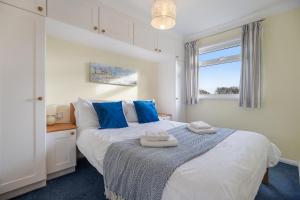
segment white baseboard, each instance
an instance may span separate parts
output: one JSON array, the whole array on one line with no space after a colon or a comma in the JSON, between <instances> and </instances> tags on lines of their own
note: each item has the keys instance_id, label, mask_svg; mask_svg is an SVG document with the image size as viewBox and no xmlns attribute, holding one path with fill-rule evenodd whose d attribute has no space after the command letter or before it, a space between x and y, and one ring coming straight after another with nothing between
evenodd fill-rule
<instances>
[{"instance_id":1,"label":"white baseboard","mask_svg":"<svg viewBox=\"0 0 300 200\"><path fill-rule=\"evenodd\" d=\"M61 176L71 173L75 172L75 167L70 167L72 168L68 168L64 170L52 173L47 175L47 181Z\"/></svg>"},{"instance_id":2,"label":"white baseboard","mask_svg":"<svg viewBox=\"0 0 300 200\"><path fill-rule=\"evenodd\" d=\"M291 165L298 167L300 166L300 162L298 161L288 159L284 158L280 158L280 162Z\"/></svg>"},{"instance_id":3,"label":"white baseboard","mask_svg":"<svg viewBox=\"0 0 300 200\"><path fill-rule=\"evenodd\" d=\"M21 195L32 191L46 186L46 180L45 180L29 185L28 185L18 189L2 194L0 194L0 200L7 200Z\"/></svg>"}]
</instances>

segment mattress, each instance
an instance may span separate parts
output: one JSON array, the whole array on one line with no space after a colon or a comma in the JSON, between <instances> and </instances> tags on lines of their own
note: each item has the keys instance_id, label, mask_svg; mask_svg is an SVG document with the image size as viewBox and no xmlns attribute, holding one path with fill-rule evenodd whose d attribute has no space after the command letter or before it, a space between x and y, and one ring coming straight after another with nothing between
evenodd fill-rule
<instances>
[{"instance_id":1,"label":"mattress","mask_svg":"<svg viewBox=\"0 0 300 200\"><path fill-rule=\"evenodd\" d=\"M281 154L277 147L273 144L264 136L254 132L238 130L237 131L206 153L189 161L177 168L169 179L164 189L162 200L181 200L185 199L194 200L198 199L215 200L242 200L254 199L256 195L264 175L267 167L271 167L277 164ZM103 175L103 161L107 148L114 142L137 138L149 130L158 129L168 130L184 124L178 122L163 120L157 122L142 124L130 123L129 127L120 129L87 129L80 132L77 139L77 145L80 151L99 172Z\"/></svg>"}]
</instances>

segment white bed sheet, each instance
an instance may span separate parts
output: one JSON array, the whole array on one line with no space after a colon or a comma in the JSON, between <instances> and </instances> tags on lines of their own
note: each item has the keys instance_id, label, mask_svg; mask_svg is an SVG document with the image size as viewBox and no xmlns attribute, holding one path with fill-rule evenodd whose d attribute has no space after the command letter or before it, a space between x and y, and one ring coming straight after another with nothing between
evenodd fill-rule
<instances>
[{"instance_id":1,"label":"white bed sheet","mask_svg":"<svg viewBox=\"0 0 300 200\"><path fill-rule=\"evenodd\" d=\"M182 165L176 169L168 181L163 193L162 200L186 200L184 199L195 200L201 199L210 200L250 200L254 199L267 167L272 167L278 163L281 153L275 145L269 142L267 138L260 134L252 132L238 130L215 147L206 153ZM103 175L103 161L107 148L114 142L137 138L148 130L158 128L167 130L183 124L182 123L164 120L157 122L144 124L130 123L128 128L118 129L89 129L81 131L77 139L77 145L79 149L96 169Z\"/></svg>"}]
</instances>

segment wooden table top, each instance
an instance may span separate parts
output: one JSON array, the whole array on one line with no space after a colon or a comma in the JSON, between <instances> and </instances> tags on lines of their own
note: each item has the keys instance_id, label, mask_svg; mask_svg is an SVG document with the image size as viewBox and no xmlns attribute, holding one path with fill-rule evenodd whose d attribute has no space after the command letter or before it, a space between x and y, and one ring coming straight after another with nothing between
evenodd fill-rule
<instances>
[{"instance_id":1,"label":"wooden table top","mask_svg":"<svg viewBox=\"0 0 300 200\"><path fill-rule=\"evenodd\" d=\"M75 125L71 123L56 123L58 124L51 125L47 125L47 133L55 132L57 131L61 131L75 129L77 128L76 125Z\"/></svg>"}]
</instances>

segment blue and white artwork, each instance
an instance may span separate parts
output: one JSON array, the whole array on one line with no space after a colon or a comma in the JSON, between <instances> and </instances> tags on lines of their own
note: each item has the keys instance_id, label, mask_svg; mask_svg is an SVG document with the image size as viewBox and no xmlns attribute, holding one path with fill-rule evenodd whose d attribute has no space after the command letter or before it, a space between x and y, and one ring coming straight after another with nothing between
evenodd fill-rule
<instances>
[{"instance_id":1,"label":"blue and white artwork","mask_svg":"<svg viewBox=\"0 0 300 200\"><path fill-rule=\"evenodd\" d=\"M99 83L116 85L131 86L136 86L137 84L137 72L133 70L131 70L119 67L115 67L101 64L91 63L90 64L90 81L92 82Z\"/></svg>"}]
</instances>

